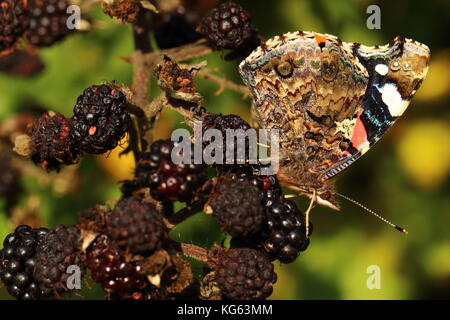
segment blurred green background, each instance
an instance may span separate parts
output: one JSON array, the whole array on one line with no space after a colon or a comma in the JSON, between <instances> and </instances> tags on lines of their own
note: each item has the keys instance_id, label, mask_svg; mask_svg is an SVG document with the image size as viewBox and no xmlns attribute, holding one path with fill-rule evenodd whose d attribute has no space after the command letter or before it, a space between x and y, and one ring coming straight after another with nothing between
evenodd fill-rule
<instances>
[{"instance_id":1,"label":"blurred green background","mask_svg":"<svg viewBox=\"0 0 450 320\"><path fill-rule=\"evenodd\" d=\"M271 299L419 299L450 298L450 75L450 0L410 1L371 1L279 0L275 1L245 0L237 1L252 14L253 23L265 38L296 30L308 30L333 34L348 42L360 42L367 45L385 44L399 34L427 44L431 50L431 64L428 76L404 115L374 149L336 178L337 190L366 205L409 231L408 235L401 234L370 216L361 209L343 201L341 213L318 207L314 209L311 217L314 227L310 247L293 264L285 265L275 264L279 276ZM94 30L70 37L61 44L39 51L47 66L43 73L31 79L16 78L0 75L0 121L6 121L20 112L36 106L70 115L77 97L88 86L111 80L131 85L131 65L119 58L131 56L133 48L130 27L114 22L97 7L88 12L96 25ZM12 214L6 212L5 200L0 199L0 239L12 230L16 223L30 220L46 226L53 226L59 223L75 224L79 210L120 197L118 181L130 177L133 169L133 156L118 157L119 149L107 156L85 157L78 166L64 169L61 173L48 175L42 170L29 166L23 179L24 192ZM205 108L214 112L238 114L250 120L250 99L243 100L240 94L226 90L217 96L218 85L199 79L198 88L206 100ZM183 241L208 246L222 238L218 226L211 218L198 214L177 227L172 236ZM241 84L236 61L223 61L224 53L216 52L206 57L209 67L219 67L219 74ZM155 130L157 137L169 137L171 130L179 126L183 118L165 109ZM377 3L381 9L381 30L369 30L366 26L366 7ZM368 277L367 268L372 265L379 266L381 271L381 289L369 290L366 283ZM90 299L103 298L100 289L91 283L91 288L85 288L81 295ZM307 199L297 198L300 208L307 208ZM3 287L0 291L0 299L9 299ZM153 80L152 95L158 94Z\"/></svg>"}]
</instances>

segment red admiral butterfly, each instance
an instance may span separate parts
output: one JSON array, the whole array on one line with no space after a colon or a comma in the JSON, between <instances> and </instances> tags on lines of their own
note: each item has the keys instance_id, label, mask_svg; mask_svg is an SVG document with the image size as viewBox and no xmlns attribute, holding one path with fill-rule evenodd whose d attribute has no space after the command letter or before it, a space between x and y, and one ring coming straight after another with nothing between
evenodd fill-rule
<instances>
[{"instance_id":1,"label":"red admiral butterfly","mask_svg":"<svg viewBox=\"0 0 450 320\"><path fill-rule=\"evenodd\" d=\"M355 43L346 43L332 35L301 31L274 37L258 48L240 63L240 73L245 84L250 88L255 102L253 107L257 122L263 128L280 130L280 169L277 175L280 181L322 205L339 210L330 178L346 168L370 149L404 112L426 75L428 69L430 52L428 47L413 40L397 37L387 45L370 47Z\"/></svg>"}]
</instances>

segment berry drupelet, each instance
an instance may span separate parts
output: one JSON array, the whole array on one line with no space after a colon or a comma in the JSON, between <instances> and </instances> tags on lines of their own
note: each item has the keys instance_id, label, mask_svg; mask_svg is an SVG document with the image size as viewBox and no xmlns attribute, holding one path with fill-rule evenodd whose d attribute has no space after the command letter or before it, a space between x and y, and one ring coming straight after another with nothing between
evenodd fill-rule
<instances>
[{"instance_id":1,"label":"berry drupelet","mask_svg":"<svg viewBox=\"0 0 450 320\"><path fill-rule=\"evenodd\" d=\"M28 128L27 132L31 139L34 146L34 151L31 158L36 164L47 170L58 170L62 164L67 165L77 163L80 155L79 149L70 136L71 131L70 120L65 118L62 114L56 113L46 113L34 122L33 125Z\"/></svg>"},{"instance_id":2,"label":"berry drupelet","mask_svg":"<svg viewBox=\"0 0 450 320\"><path fill-rule=\"evenodd\" d=\"M78 266L82 274L85 268L84 263L85 258L81 250L80 230L75 226L58 225L54 228L50 229L36 248L36 261L35 265L34 276L40 288L44 294L59 296L59 294L68 291L67 284L68 277L72 274L67 273L69 266Z\"/></svg>"},{"instance_id":3,"label":"berry drupelet","mask_svg":"<svg viewBox=\"0 0 450 320\"><path fill-rule=\"evenodd\" d=\"M41 242L48 230L44 228L34 229L26 225L21 225L16 228L14 232L8 235L3 242L3 248L0 252L0 276L1 280L7 288L8 293L17 299L26 300L33 300L43 298L43 293L36 281L33 274L36 263L36 248Z\"/></svg>"},{"instance_id":4,"label":"berry drupelet","mask_svg":"<svg viewBox=\"0 0 450 320\"><path fill-rule=\"evenodd\" d=\"M4 0L0 2L0 52L13 48L12 47L15 43L24 33L28 27L29 23L29 19L27 17L28 13L27 2L26 0Z\"/></svg>"},{"instance_id":5,"label":"berry drupelet","mask_svg":"<svg viewBox=\"0 0 450 320\"><path fill-rule=\"evenodd\" d=\"M124 252L119 248L115 242L103 234L98 237L91 245L86 252L86 262L87 266L91 271L91 275L93 280L101 285L109 296L113 298L119 296L130 295L145 288L147 283L140 267L127 260Z\"/></svg>"},{"instance_id":6,"label":"berry drupelet","mask_svg":"<svg viewBox=\"0 0 450 320\"><path fill-rule=\"evenodd\" d=\"M105 84L101 85L95 85L88 88L78 97L76 105L73 110L74 116L71 120L71 138L78 143L82 151L93 154L99 154L104 153L115 148L121 139L126 133L130 127L131 119L127 109L128 105L125 95L118 87L112 84Z\"/></svg>"},{"instance_id":7,"label":"berry drupelet","mask_svg":"<svg viewBox=\"0 0 450 320\"><path fill-rule=\"evenodd\" d=\"M283 263L290 263L294 261L302 251L306 250L309 244L309 236L306 235L305 216L298 208L294 201L283 199L275 199L267 201L267 223L260 236L261 241L259 245L262 251L266 253L272 261L276 259ZM309 226L309 235L312 231L311 223Z\"/></svg>"},{"instance_id":8,"label":"berry drupelet","mask_svg":"<svg viewBox=\"0 0 450 320\"><path fill-rule=\"evenodd\" d=\"M251 24L250 19L250 14L239 5L231 1L229 2L221 3L219 6L213 9L203 18L198 27L198 31L208 39L213 48L217 50L226 49L235 49L241 46L255 35L256 31Z\"/></svg>"},{"instance_id":9,"label":"berry drupelet","mask_svg":"<svg viewBox=\"0 0 450 320\"><path fill-rule=\"evenodd\" d=\"M118 245L124 249L128 249L133 253L141 253L139 254L150 253L159 248L163 239L167 235L163 221L163 214L157 210L155 205L141 201L133 197L128 197L119 201L107 220L107 233L109 237L115 241Z\"/></svg>"},{"instance_id":10,"label":"berry drupelet","mask_svg":"<svg viewBox=\"0 0 450 320\"><path fill-rule=\"evenodd\" d=\"M181 201L188 202L192 200L196 192L206 181L206 170L204 165L200 164L175 164L172 160L172 151L175 146L174 142L167 140L160 140L153 143L150 148L150 152L144 153L136 168L135 175L141 186L150 187L151 194L156 200Z\"/></svg>"},{"instance_id":11,"label":"berry drupelet","mask_svg":"<svg viewBox=\"0 0 450 320\"><path fill-rule=\"evenodd\" d=\"M219 178L209 198L209 205L211 208L214 216L224 230L234 237L247 237L259 231L263 225L265 218L265 214L262 199L261 190L252 182L246 179L241 181L231 179L228 177L219 177Z\"/></svg>"},{"instance_id":12,"label":"berry drupelet","mask_svg":"<svg viewBox=\"0 0 450 320\"><path fill-rule=\"evenodd\" d=\"M70 5L67 0L28 0L29 6L29 27L26 32L25 36L29 42L33 45L42 47L46 46L50 46L66 37L72 30L68 28L67 23L70 15L67 11L67 9Z\"/></svg>"},{"instance_id":13,"label":"berry drupelet","mask_svg":"<svg viewBox=\"0 0 450 320\"><path fill-rule=\"evenodd\" d=\"M264 254L257 250L248 248L233 248L229 249L219 248L212 248L210 260L208 264L215 271L215 279L220 289L223 298L233 300L262 300L268 298L271 294L273 290L273 284L278 280L273 265Z\"/></svg>"}]
</instances>

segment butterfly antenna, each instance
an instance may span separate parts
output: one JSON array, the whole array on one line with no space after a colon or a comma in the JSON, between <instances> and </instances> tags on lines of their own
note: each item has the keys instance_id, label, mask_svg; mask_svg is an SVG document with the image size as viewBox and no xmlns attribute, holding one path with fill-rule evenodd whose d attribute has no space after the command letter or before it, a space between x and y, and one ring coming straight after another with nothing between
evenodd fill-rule
<instances>
[{"instance_id":1,"label":"butterfly antenna","mask_svg":"<svg viewBox=\"0 0 450 320\"><path fill-rule=\"evenodd\" d=\"M360 203L344 195L339 193L335 193L335 194L344 199L358 206L367 212L371 214L380 220L394 228L399 231L405 234L409 234L407 230L399 226L394 224L385 218L378 214L372 210L366 207Z\"/></svg>"}]
</instances>

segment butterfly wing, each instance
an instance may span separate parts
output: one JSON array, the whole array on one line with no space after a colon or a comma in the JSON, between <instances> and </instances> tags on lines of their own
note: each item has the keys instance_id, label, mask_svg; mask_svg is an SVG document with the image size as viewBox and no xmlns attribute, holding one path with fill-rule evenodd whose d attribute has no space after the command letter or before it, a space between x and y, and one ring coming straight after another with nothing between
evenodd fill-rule
<instances>
[{"instance_id":1,"label":"butterfly wing","mask_svg":"<svg viewBox=\"0 0 450 320\"><path fill-rule=\"evenodd\" d=\"M240 64L240 72L244 82L251 90L254 100L254 109L261 128L280 130L280 169L278 176L282 182L306 194L311 194L312 190L329 189L320 179L321 174L346 155L344 153L350 145L351 130L354 126L368 83L368 75L363 65L356 60L351 49L334 36L310 32L298 32L272 38L255 51Z\"/></svg>"},{"instance_id":2,"label":"butterfly wing","mask_svg":"<svg viewBox=\"0 0 450 320\"><path fill-rule=\"evenodd\" d=\"M368 151L371 147L375 145L407 108L412 98L420 86L428 71L430 52L427 46L409 39L397 37L388 45L381 47L369 47L356 44L352 45L354 54L366 69L369 75L369 82L355 125L352 130L351 142L344 158L334 165L321 176L322 179L328 179L343 170Z\"/></svg>"}]
</instances>

